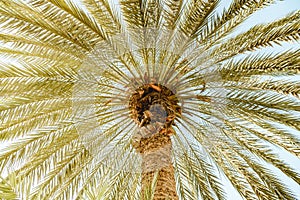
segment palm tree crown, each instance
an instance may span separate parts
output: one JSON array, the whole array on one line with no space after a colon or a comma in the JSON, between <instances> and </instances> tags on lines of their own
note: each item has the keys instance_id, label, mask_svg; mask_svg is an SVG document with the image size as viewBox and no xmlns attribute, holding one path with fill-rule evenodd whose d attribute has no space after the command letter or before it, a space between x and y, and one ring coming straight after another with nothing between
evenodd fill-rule
<instances>
[{"instance_id":1,"label":"palm tree crown","mask_svg":"<svg viewBox=\"0 0 300 200\"><path fill-rule=\"evenodd\" d=\"M300 117L299 83L300 49L294 49L268 54L254 53L262 48L282 45L285 41L294 44L300 37L300 9L284 17L269 23L256 25L241 33L234 34L238 26L254 13L276 2L276 0L233 0L226 9L220 10L220 0L123 0L116 1L100 0L0 0L0 199L141 199L170 197L170 199L228 199L224 182L233 187L243 199L296 199L297 192L282 180L282 176L294 184L300 184L300 172L277 152L282 152L295 159L300 159Z\"/></svg>"}]
</instances>

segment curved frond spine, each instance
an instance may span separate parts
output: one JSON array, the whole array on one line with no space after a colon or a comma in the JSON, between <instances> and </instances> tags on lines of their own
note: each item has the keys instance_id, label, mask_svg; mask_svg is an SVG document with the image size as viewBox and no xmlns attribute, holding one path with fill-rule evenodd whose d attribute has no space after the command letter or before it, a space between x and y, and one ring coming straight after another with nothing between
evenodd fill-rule
<instances>
[{"instance_id":1,"label":"curved frond spine","mask_svg":"<svg viewBox=\"0 0 300 200\"><path fill-rule=\"evenodd\" d=\"M15 199L17 198L17 194L15 193L14 189L10 183L10 182L1 177L0 178L0 198L3 199Z\"/></svg>"},{"instance_id":2,"label":"curved frond spine","mask_svg":"<svg viewBox=\"0 0 300 200\"><path fill-rule=\"evenodd\" d=\"M177 18L178 18L183 5L183 0L164 0L163 3L162 17L160 18L160 22L161 26L166 27L167 30L174 30L175 28L175 22Z\"/></svg>"},{"instance_id":3,"label":"curved frond spine","mask_svg":"<svg viewBox=\"0 0 300 200\"><path fill-rule=\"evenodd\" d=\"M212 20L204 27L202 32L199 37L199 40L207 46L206 49L216 44L219 44L222 40L225 37L231 33L246 19L254 13L259 10L275 2L272 0L234 0L231 4L228 10L224 10L221 15L213 16Z\"/></svg>"},{"instance_id":4,"label":"curved frond spine","mask_svg":"<svg viewBox=\"0 0 300 200\"><path fill-rule=\"evenodd\" d=\"M223 64L222 64L221 68L219 72L223 80L229 81L231 80L236 81L240 81L236 77L244 78L244 77L256 75L273 75L298 74L300 71L300 49L295 51L288 51L275 55L270 54L266 55L257 55L253 56L251 55L236 61L231 60Z\"/></svg>"},{"instance_id":5,"label":"curved frond spine","mask_svg":"<svg viewBox=\"0 0 300 200\"><path fill-rule=\"evenodd\" d=\"M212 54L217 58L217 63L227 59L239 54L243 53L247 51L252 51L256 49L264 47L271 46L275 44L280 44L280 42L297 41L300 37L300 30L299 32L300 26L300 12L297 11L283 18L265 25L259 25L255 26L248 31L239 35L234 38L230 39L225 43L216 48ZM263 37L261 36L263 32Z\"/></svg>"},{"instance_id":6,"label":"curved frond spine","mask_svg":"<svg viewBox=\"0 0 300 200\"><path fill-rule=\"evenodd\" d=\"M216 0L210 0L206 1L201 0L197 1L192 1L188 2L186 6L184 7L182 19L179 22L179 27L181 31L189 37L193 38L197 36L197 34L201 28L202 27L209 21L209 17L220 1Z\"/></svg>"}]
</instances>

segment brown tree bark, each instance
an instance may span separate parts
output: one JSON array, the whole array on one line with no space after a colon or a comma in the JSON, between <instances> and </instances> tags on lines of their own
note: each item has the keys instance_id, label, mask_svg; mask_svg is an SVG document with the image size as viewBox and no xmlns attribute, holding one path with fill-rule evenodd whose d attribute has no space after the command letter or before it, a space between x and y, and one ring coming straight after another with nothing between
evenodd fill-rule
<instances>
[{"instance_id":1,"label":"brown tree bark","mask_svg":"<svg viewBox=\"0 0 300 200\"><path fill-rule=\"evenodd\" d=\"M154 200L163 200L167 199L172 200L179 200L176 191L176 185L174 173L174 168L172 164L172 159L171 155L172 147L171 140L170 136L174 133L172 128L169 128L169 130L163 129L153 134L148 132L148 134L143 133L143 137L138 135L133 145L136 150L141 154L142 158L142 196L143 200L148 200L146 196L147 192L151 187L152 183L154 180L155 174L157 174L156 185L154 189Z\"/></svg>"},{"instance_id":2,"label":"brown tree bark","mask_svg":"<svg viewBox=\"0 0 300 200\"><path fill-rule=\"evenodd\" d=\"M177 200L176 185L174 174L174 168L172 164L172 150L171 135L176 134L173 128L175 117L181 115L181 108L178 104L179 102L175 94L171 90L164 86L153 82L137 88L130 98L129 103L129 108L131 112L131 116L141 129L132 137L132 144L136 151L140 153L142 158L142 196L143 200L147 200L151 197L155 200L163 200L167 199L172 200ZM154 176L157 184L153 187ZM149 197L149 189L152 196Z\"/></svg>"}]
</instances>

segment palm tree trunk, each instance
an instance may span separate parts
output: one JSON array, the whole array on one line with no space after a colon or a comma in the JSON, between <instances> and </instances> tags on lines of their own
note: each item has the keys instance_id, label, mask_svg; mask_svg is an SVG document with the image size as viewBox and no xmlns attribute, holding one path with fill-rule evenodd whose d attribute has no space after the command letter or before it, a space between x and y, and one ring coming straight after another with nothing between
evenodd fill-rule
<instances>
[{"instance_id":1,"label":"palm tree trunk","mask_svg":"<svg viewBox=\"0 0 300 200\"><path fill-rule=\"evenodd\" d=\"M176 191L176 184L174 174L174 168L172 164L172 159L171 155L172 147L170 135L173 133L173 129L171 127L167 132L165 128L153 134L148 135L147 137L143 137L136 141L133 145L137 151L141 154L142 158L142 195L144 200L148 200L149 196L147 191L151 190L152 185L157 173L156 184L153 193L153 200L161 200L166 199L173 200L177 200L178 198Z\"/></svg>"},{"instance_id":2,"label":"palm tree trunk","mask_svg":"<svg viewBox=\"0 0 300 200\"><path fill-rule=\"evenodd\" d=\"M142 158L142 196L143 200L153 199L156 200L162 200L166 199L173 200L177 200L176 185L174 174L174 168L172 164L172 150L171 135L176 134L173 128L175 117L181 115L181 107L178 105L179 101L173 92L165 86L154 83L150 83L138 88L131 96L129 102L129 108L131 111L131 116L140 127L140 131L133 136L132 144L136 151L140 153ZM156 184L153 186L154 179Z\"/></svg>"}]
</instances>

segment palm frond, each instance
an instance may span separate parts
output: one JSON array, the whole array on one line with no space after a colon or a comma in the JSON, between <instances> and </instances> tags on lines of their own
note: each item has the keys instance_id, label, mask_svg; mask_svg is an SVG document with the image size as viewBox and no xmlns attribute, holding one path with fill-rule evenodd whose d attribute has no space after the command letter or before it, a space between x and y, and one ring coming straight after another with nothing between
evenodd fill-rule
<instances>
[{"instance_id":1,"label":"palm frond","mask_svg":"<svg viewBox=\"0 0 300 200\"><path fill-rule=\"evenodd\" d=\"M162 17L160 18L161 20L160 22L162 26L166 27L167 30L173 30L175 22L179 15L183 5L183 1L181 0L167 0L163 2L164 4L162 12Z\"/></svg>"},{"instance_id":2,"label":"palm frond","mask_svg":"<svg viewBox=\"0 0 300 200\"><path fill-rule=\"evenodd\" d=\"M227 36L231 33L252 14L261 9L275 2L272 0L234 0L232 2L227 10L225 10L219 15L214 16L210 23L206 25L200 35L201 42L205 44L208 42L207 46L211 46L215 44L219 44L223 38Z\"/></svg>"},{"instance_id":3,"label":"palm frond","mask_svg":"<svg viewBox=\"0 0 300 200\"><path fill-rule=\"evenodd\" d=\"M152 91L162 98L163 90L168 91L166 107L173 112L174 116L165 115L165 121L173 120L169 128L158 132L167 135L172 143L171 154L175 171L176 189L179 199L229 199L230 195L226 188L229 184L243 199L299 199L298 191L283 180L288 179L293 185L300 185L300 172L281 154L288 154L296 159L300 159L300 141L298 134L300 130L299 67L300 50L296 44L300 40L299 10L273 22L256 25L241 33L235 32L252 14L276 2L275 0L232 0L226 9L219 8L221 0L122 0L118 1L100 0L0 0L0 199L142 199L145 194L153 198L155 187L145 190L143 183L143 155L134 146L135 137L152 137L150 129L155 125L143 126L132 107L131 99ZM273 47L271 51L285 42L290 42L292 49L262 54L260 50L266 47ZM140 104L151 113L143 111L140 117L143 122L152 117L151 105ZM174 99L179 100L174 109L170 104ZM147 96L148 100L161 104L157 99Z\"/></svg>"},{"instance_id":4,"label":"palm frond","mask_svg":"<svg viewBox=\"0 0 300 200\"><path fill-rule=\"evenodd\" d=\"M1 176L0 178L1 182L0 183L0 198L3 199L16 199L17 196L14 190L10 184L4 179Z\"/></svg>"},{"instance_id":5,"label":"palm frond","mask_svg":"<svg viewBox=\"0 0 300 200\"><path fill-rule=\"evenodd\" d=\"M299 50L295 51L289 51L281 53L277 55L265 55L247 56L246 58L236 61L229 61L223 65L220 71L221 76L224 80L228 80L227 77L231 80L236 80L235 77L242 77L256 75L277 75L286 74L290 75L299 73L299 61L300 51Z\"/></svg>"},{"instance_id":6,"label":"palm frond","mask_svg":"<svg viewBox=\"0 0 300 200\"><path fill-rule=\"evenodd\" d=\"M194 38L196 34L200 29L201 31L201 27L209 21L209 17L212 13L212 12L216 7L217 6L219 1L213 0L209 0L207 1L192 1L188 2L185 6L185 9L183 10L182 19L178 22L180 27L180 30L188 36L192 38Z\"/></svg>"},{"instance_id":7,"label":"palm frond","mask_svg":"<svg viewBox=\"0 0 300 200\"><path fill-rule=\"evenodd\" d=\"M213 54L219 58L218 61L224 60L246 51L252 51L259 48L270 46L277 44L280 44L280 42L295 41L299 40L299 10L286 17L271 23L264 25L258 25L252 28L248 31L235 37L236 38L229 39L226 43L221 45L217 48ZM251 40L248 39L251 38Z\"/></svg>"}]
</instances>

